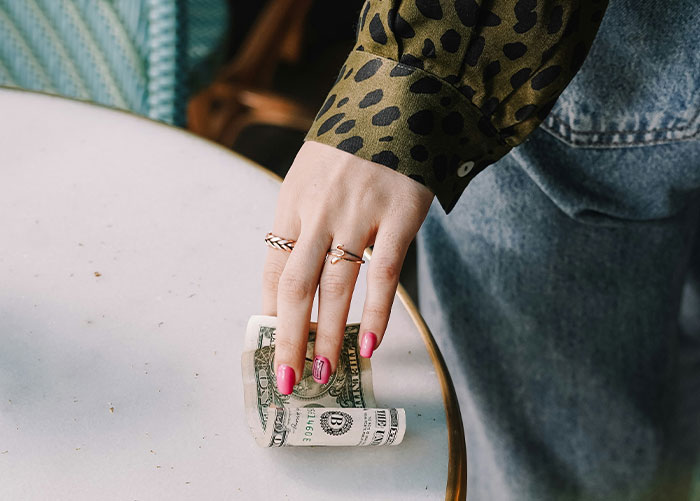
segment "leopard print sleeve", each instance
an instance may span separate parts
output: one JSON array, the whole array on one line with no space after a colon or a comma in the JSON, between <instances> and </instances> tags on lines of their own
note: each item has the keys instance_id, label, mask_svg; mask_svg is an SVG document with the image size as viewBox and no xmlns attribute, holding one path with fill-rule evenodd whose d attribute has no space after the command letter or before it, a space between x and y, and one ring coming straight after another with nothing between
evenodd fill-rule
<instances>
[{"instance_id":1,"label":"leopard print sleeve","mask_svg":"<svg viewBox=\"0 0 700 501\"><path fill-rule=\"evenodd\" d=\"M445 211L449 213L470 181L482 170L522 142L544 119L563 90L583 63L607 6L606 0L370 0L364 4L358 23L356 45L348 57L305 139L327 144L396 170L427 186L437 197Z\"/></svg>"}]
</instances>

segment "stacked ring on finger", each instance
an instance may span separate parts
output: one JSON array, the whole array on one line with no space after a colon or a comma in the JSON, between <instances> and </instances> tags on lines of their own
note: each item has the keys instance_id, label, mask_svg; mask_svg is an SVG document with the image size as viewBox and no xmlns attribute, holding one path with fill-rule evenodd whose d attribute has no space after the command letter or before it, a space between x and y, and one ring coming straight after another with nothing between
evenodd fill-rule
<instances>
[{"instance_id":1,"label":"stacked ring on finger","mask_svg":"<svg viewBox=\"0 0 700 501\"><path fill-rule=\"evenodd\" d=\"M337 244L334 248L328 251L326 255L326 260L331 257L330 263L335 265L339 260L343 260L360 265L365 262L362 258L344 249L342 244ZM352 257L344 257L347 255Z\"/></svg>"},{"instance_id":2,"label":"stacked ring on finger","mask_svg":"<svg viewBox=\"0 0 700 501\"><path fill-rule=\"evenodd\" d=\"M346 261L360 265L366 262L361 257L344 249L342 244L337 244L336 246L328 251L326 255L326 260L330 257L331 264L334 264L341 260ZM269 247L289 252L293 251L295 240L285 239L281 237L277 236L272 233L267 233L264 240Z\"/></svg>"}]
</instances>

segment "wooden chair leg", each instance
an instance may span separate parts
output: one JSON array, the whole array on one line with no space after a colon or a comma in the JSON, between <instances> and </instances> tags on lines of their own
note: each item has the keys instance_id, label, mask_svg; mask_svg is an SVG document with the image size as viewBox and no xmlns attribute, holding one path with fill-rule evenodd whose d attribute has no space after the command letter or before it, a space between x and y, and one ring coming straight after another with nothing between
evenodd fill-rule
<instances>
[{"instance_id":1,"label":"wooden chair leg","mask_svg":"<svg viewBox=\"0 0 700 501\"><path fill-rule=\"evenodd\" d=\"M212 85L190 100L188 107L188 128L195 133L230 146L243 128L253 123L258 123L296 128L302 130L308 129L313 121L310 111L289 100L265 91L270 85L274 71L280 59L294 60L300 58L304 21L313 0L270 0L248 35L235 59L225 67Z\"/></svg>"}]
</instances>

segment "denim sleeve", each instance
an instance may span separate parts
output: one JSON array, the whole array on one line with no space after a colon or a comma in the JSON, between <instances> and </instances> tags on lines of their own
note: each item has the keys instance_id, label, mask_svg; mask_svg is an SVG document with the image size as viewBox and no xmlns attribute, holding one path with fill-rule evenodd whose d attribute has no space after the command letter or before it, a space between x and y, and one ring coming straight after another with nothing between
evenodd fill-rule
<instances>
[{"instance_id":1,"label":"denim sleeve","mask_svg":"<svg viewBox=\"0 0 700 501\"><path fill-rule=\"evenodd\" d=\"M436 195L444 210L449 213L470 181L482 170L502 157L513 147L521 143L543 120L585 59L607 7L607 0L425 0L369 0L363 6L357 28L357 40L305 139L327 144L396 170L425 185Z\"/></svg>"}]
</instances>

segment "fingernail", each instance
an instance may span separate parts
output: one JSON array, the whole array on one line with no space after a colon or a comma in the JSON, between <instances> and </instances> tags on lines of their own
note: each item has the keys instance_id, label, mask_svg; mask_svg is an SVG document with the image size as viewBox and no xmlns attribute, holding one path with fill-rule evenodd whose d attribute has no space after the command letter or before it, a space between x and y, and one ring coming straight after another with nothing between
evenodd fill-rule
<instances>
[{"instance_id":1,"label":"fingernail","mask_svg":"<svg viewBox=\"0 0 700 501\"><path fill-rule=\"evenodd\" d=\"M314 359L312 370L313 379L318 383L323 384L328 383L330 375L331 369L329 360L325 357L317 355Z\"/></svg>"},{"instance_id":2,"label":"fingernail","mask_svg":"<svg viewBox=\"0 0 700 501\"><path fill-rule=\"evenodd\" d=\"M277 372L277 386L280 393L284 395L288 395L292 393L293 387L295 383L296 378L294 369L292 367L283 364L278 367Z\"/></svg>"},{"instance_id":3,"label":"fingernail","mask_svg":"<svg viewBox=\"0 0 700 501\"><path fill-rule=\"evenodd\" d=\"M372 355L376 345L377 339L375 334L371 332L366 332L363 336L361 342L360 351L360 355L365 358L370 358Z\"/></svg>"}]
</instances>

